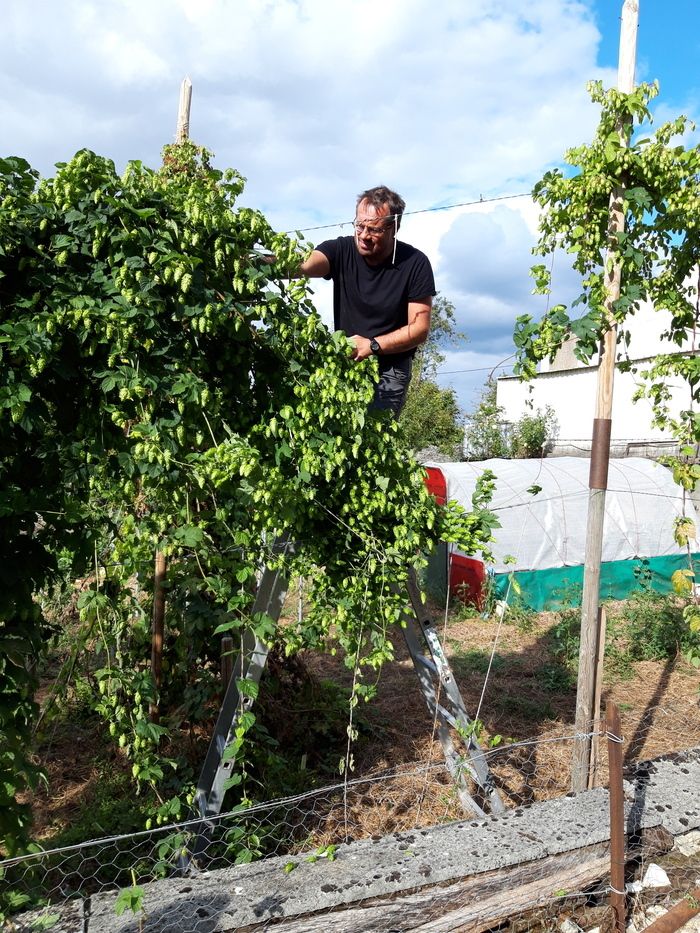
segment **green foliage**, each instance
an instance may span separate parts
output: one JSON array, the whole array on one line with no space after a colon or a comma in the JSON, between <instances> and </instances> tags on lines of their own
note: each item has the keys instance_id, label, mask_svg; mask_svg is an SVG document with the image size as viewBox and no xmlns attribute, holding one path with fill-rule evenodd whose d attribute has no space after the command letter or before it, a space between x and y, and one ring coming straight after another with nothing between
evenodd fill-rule
<instances>
[{"instance_id":1,"label":"green foliage","mask_svg":"<svg viewBox=\"0 0 700 933\"><path fill-rule=\"evenodd\" d=\"M493 458L536 458L544 455L552 438L557 434L558 426L554 410L549 406L524 415L513 425L505 423L505 411L497 402L497 382L489 378L484 386L479 403L473 413L468 417L465 438L469 460L481 460Z\"/></svg>"},{"instance_id":2,"label":"green foliage","mask_svg":"<svg viewBox=\"0 0 700 933\"><path fill-rule=\"evenodd\" d=\"M687 279L697 262L698 149L672 143L690 126L684 116L664 125L654 135L634 135L634 125L652 123L648 103L659 92L656 85L642 85L628 95L614 89L605 92L597 81L589 86L593 100L601 107L600 121L593 142L568 151L566 157L574 172L549 171L535 187L533 196L543 209L537 253L545 256L562 245L572 254L574 267L582 276L583 291L574 304L587 309L581 317L571 318L563 305L553 306L537 324L526 316L518 319L515 338L519 354L518 368L526 376L533 375L537 361L553 356L566 339L576 336L575 354L588 362L611 319L621 326L643 298L653 298L656 308L667 308L674 314L669 335L680 343L697 315L692 298L694 285ZM622 295L609 310L605 306L605 270L620 265L622 280ZM609 201L611 193L625 218L625 231L611 232L609 225ZM536 294L548 294L550 286L549 272L543 264L532 268ZM622 325L618 338L624 345L629 339L629 332Z\"/></svg>"},{"instance_id":3,"label":"green foliage","mask_svg":"<svg viewBox=\"0 0 700 933\"><path fill-rule=\"evenodd\" d=\"M445 359L442 349L447 345L466 340L466 336L456 330L454 305L439 294L434 300L431 318L431 328L426 342L418 348L413 362L412 377L400 421L407 444L414 450L421 450L432 446L455 459L460 459L463 436L462 415L453 389L443 389L435 383L436 371Z\"/></svg>"},{"instance_id":4,"label":"green foliage","mask_svg":"<svg viewBox=\"0 0 700 933\"><path fill-rule=\"evenodd\" d=\"M470 517L455 507L437 507L390 417L368 411L377 362L353 363L344 334L329 334L309 300L306 281L286 282L284 275L302 256L300 243L274 232L259 211L235 206L244 181L235 171L214 171L206 151L191 144L166 148L160 172L133 161L120 178L111 162L85 149L43 181L23 159L0 159L0 501L0 541L4 558L0 572L0 829L8 853L26 845L29 811L15 799L39 778L30 758L36 662L48 634L34 595L65 573L90 578L78 601L79 641L94 660L87 674L97 710L130 763L135 788L158 794L157 822L178 819L191 801L191 737L199 724L209 722L218 689L216 630L236 636L249 624L267 641L279 636L288 654L304 647L340 646L354 669L357 697L368 690L361 671L377 669L393 653L389 636L405 605L395 588L405 581L408 565L444 537L471 553L490 540L490 526L484 501ZM276 628L267 617L250 620L251 583L262 560L308 579L308 615L299 623ZM168 622L163 655L163 684L158 697L149 670L153 557L157 548L167 557ZM252 712L242 727L238 794L246 800L245 743L256 721ZM294 553L271 550L271 542L286 535L297 543ZM161 723L152 723L147 710L158 699ZM189 731L190 743L173 739L182 726ZM278 258L272 267L262 257L271 252Z\"/></svg>"},{"instance_id":5,"label":"green foliage","mask_svg":"<svg viewBox=\"0 0 700 933\"><path fill-rule=\"evenodd\" d=\"M127 888L121 890L115 901L114 910L117 916L121 916L126 910L130 910L134 915L141 913L144 910L143 903L145 891L141 886L137 885L134 879L131 887Z\"/></svg>"},{"instance_id":6,"label":"green foliage","mask_svg":"<svg viewBox=\"0 0 700 933\"><path fill-rule=\"evenodd\" d=\"M461 459L461 451L463 432L460 410L453 389L442 389L433 382L425 379L409 390L404 408L400 417L400 422L407 445L415 451L434 446L453 459Z\"/></svg>"},{"instance_id":7,"label":"green foliage","mask_svg":"<svg viewBox=\"0 0 700 933\"><path fill-rule=\"evenodd\" d=\"M692 655L700 653L700 632L693 632L688 626L682 601L673 595L657 593L642 582L640 588L618 607L608 607L606 637L605 667L608 674L624 678L630 676L635 662L647 660L661 661L674 659L681 653ZM563 609L558 615L558 620L548 633L548 641L553 660L571 675L575 674L578 666L580 639L580 609Z\"/></svg>"},{"instance_id":8,"label":"green foliage","mask_svg":"<svg viewBox=\"0 0 700 933\"><path fill-rule=\"evenodd\" d=\"M679 454L665 459L677 483L690 492L700 480L700 355L680 349L692 339L693 348L700 323L699 282L700 242L700 146L683 146L683 136L694 126L683 116L664 124L652 134L649 103L658 94L658 86L643 84L630 93L604 89L595 81L589 87L593 101L600 106L600 121L593 141L566 152L570 169L548 171L536 186L532 195L542 209L539 240L534 252L544 257L563 247L573 256L573 268L582 275L582 291L572 306L583 310L575 316L563 304L550 308L538 323L528 315L518 318L514 337L518 355L517 370L526 378L534 376L538 362L553 357L564 341L575 337L574 353L582 361L589 362L605 334L615 327L620 370L631 370L631 363L625 358L630 339L630 320L642 301L649 300L655 309L668 311L671 319L662 335L680 350L660 354L640 373L636 398L650 401L654 425L668 430L679 444ZM550 293L550 274L543 263L532 267L536 295ZM671 384L685 386L687 405L676 417L670 417ZM691 630L700 616L697 597L688 591L685 624ZM620 275L620 297L608 295L609 284ZM610 221L611 206L622 220L622 225ZM688 546L689 575L695 571Z\"/></svg>"},{"instance_id":9,"label":"green foliage","mask_svg":"<svg viewBox=\"0 0 700 933\"><path fill-rule=\"evenodd\" d=\"M510 438L510 453L513 458L534 458L541 457L545 454L552 439L557 434L558 426L554 411L550 406L546 406L544 411L538 409L531 414L523 415L515 425Z\"/></svg>"},{"instance_id":10,"label":"green foliage","mask_svg":"<svg viewBox=\"0 0 700 933\"><path fill-rule=\"evenodd\" d=\"M578 666L580 639L580 609L568 608L563 610L558 614L559 618L548 633L548 640L551 653L556 662L574 672Z\"/></svg>"},{"instance_id":11,"label":"green foliage","mask_svg":"<svg viewBox=\"0 0 700 933\"><path fill-rule=\"evenodd\" d=\"M456 325L455 309L453 303L443 296L438 294L434 299L431 316L431 325L428 337L424 343L417 348L413 363L413 383L417 384L426 379L434 380L438 369L445 359L443 349L450 345L466 342L468 338L464 333L457 330Z\"/></svg>"},{"instance_id":12,"label":"green foliage","mask_svg":"<svg viewBox=\"0 0 700 933\"><path fill-rule=\"evenodd\" d=\"M575 355L587 363L611 324L617 325L624 369L624 348L629 341L628 321L642 300L650 299L656 309L667 309L672 315L665 336L679 345L698 327L697 266L700 253L700 147L685 148L679 140L692 125L684 116L663 125L654 133L646 132L652 121L648 105L658 92L657 85L641 85L630 94L604 89L597 81L590 85L591 97L602 109L594 141L565 153L572 171L550 170L534 188L534 198L543 210L536 252L544 257L563 245L573 257L573 266L582 276L582 292L573 304L585 312L573 318L562 304L553 307L536 323L528 316L519 317L514 338L518 352L517 368L526 378L534 375L537 362L553 356L565 340L576 337ZM700 422L696 414L700 395L700 372L697 354L661 353L643 376L638 396L651 399L657 423L670 427L680 442L692 447L700 441ZM668 421L669 377L680 377L688 387L691 405L676 420ZM621 295L608 307L606 303L606 274L616 266L621 270ZM532 268L536 294L550 293L550 274L543 264ZM609 224L610 195L625 221L624 231L612 231Z\"/></svg>"},{"instance_id":13,"label":"green foliage","mask_svg":"<svg viewBox=\"0 0 700 933\"><path fill-rule=\"evenodd\" d=\"M467 419L467 428L465 434L465 445L467 452L467 460L484 460L494 458L506 458L509 454L509 445L504 428L504 409L497 404L497 384L495 380L489 379L483 388L480 400L475 410Z\"/></svg>"},{"instance_id":14,"label":"green foliage","mask_svg":"<svg viewBox=\"0 0 700 933\"><path fill-rule=\"evenodd\" d=\"M576 687L575 680L569 667L561 663L547 663L540 666L535 672L535 677L544 690L554 693L561 693Z\"/></svg>"},{"instance_id":15,"label":"green foliage","mask_svg":"<svg viewBox=\"0 0 700 933\"><path fill-rule=\"evenodd\" d=\"M690 631L684 618L682 601L672 596L661 594L647 588L643 588L631 596L623 605L619 615L612 618L610 642L613 652L618 656L622 654L629 661L674 659L679 653L700 649L700 635Z\"/></svg>"}]
</instances>

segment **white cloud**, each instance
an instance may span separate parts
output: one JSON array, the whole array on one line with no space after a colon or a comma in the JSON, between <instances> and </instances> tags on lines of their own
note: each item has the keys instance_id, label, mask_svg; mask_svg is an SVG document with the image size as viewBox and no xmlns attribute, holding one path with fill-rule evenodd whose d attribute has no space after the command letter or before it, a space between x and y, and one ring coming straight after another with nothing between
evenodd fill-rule
<instances>
[{"instance_id":1,"label":"white cloud","mask_svg":"<svg viewBox=\"0 0 700 933\"><path fill-rule=\"evenodd\" d=\"M546 309L546 298L532 295L533 282L528 272L537 259L531 253L537 237L533 229L534 205L529 199L519 199L514 202L479 205L461 214L450 226L441 238L437 252L440 275L440 290L454 303L459 324L470 335L474 349L510 345L515 319L525 313L538 318ZM579 278L572 270L565 254L557 252L552 266L552 302L569 303L578 293Z\"/></svg>"},{"instance_id":2,"label":"white cloud","mask_svg":"<svg viewBox=\"0 0 700 933\"><path fill-rule=\"evenodd\" d=\"M6 25L0 37L0 72L5 152L23 155L44 173L85 145L115 159L119 168L131 157L156 166L161 146L174 138L180 82L187 73L193 81L191 135L216 153L216 165L237 167L249 181L241 201L262 209L277 228L287 230L351 220L357 192L382 182L401 192L410 211L527 191L547 167L558 162L566 148L590 137L596 118L584 87L591 77L615 78L595 66L599 36L586 0L366 0L329 3L325 0L127 0L5 0ZM524 199L499 212L481 207L406 216L401 237L425 250L434 260L438 289L455 302L476 347L505 341L528 296L533 207ZM310 231L314 243L349 229ZM328 289L318 283L319 305L328 309Z\"/></svg>"}]
</instances>

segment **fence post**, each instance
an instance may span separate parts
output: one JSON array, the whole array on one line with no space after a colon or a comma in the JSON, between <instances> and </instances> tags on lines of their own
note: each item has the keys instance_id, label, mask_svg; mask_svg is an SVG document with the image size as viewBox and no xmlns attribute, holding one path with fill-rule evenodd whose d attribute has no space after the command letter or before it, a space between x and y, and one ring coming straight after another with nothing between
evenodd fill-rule
<instances>
[{"instance_id":1,"label":"fence post","mask_svg":"<svg viewBox=\"0 0 700 933\"><path fill-rule=\"evenodd\" d=\"M606 705L606 731L608 742L609 784L610 832L610 904L613 915L613 933L625 933L625 847L624 800L622 758L622 742L619 709L614 702L608 701Z\"/></svg>"}]
</instances>

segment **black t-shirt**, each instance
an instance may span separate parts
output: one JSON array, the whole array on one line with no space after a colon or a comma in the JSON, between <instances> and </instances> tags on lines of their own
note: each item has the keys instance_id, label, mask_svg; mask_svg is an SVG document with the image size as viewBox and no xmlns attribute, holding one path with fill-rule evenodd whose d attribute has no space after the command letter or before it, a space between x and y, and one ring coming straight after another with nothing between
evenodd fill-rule
<instances>
[{"instance_id":1,"label":"black t-shirt","mask_svg":"<svg viewBox=\"0 0 700 933\"><path fill-rule=\"evenodd\" d=\"M370 266L359 253L352 235L325 241L316 247L330 261L330 274L326 278L333 279L334 297L334 327L351 336L356 334L373 338L393 331L408 324L408 303L436 293L433 272L428 258L420 251L406 243L397 242L395 262L389 257L380 266ZM395 354L386 354L396 361L414 356L415 349Z\"/></svg>"}]
</instances>

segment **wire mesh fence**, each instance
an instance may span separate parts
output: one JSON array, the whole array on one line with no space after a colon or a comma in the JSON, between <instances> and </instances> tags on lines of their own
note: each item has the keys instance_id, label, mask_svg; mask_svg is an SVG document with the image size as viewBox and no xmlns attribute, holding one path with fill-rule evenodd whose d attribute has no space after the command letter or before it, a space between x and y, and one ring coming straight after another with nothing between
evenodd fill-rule
<instances>
[{"instance_id":1,"label":"wire mesh fence","mask_svg":"<svg viewBox=\"0 0 700 933\"><path fill-rule=\"evenodd\" d=\"M582 740L559 727L525 742L509 743L486 751L489 768L507 809L505 815L484 820L464 811L443 761L437 760L356 777L299 795L235 809L208 821L198 820L21 856L0 862L6 930L194 930L328 930L407 930L435 931L485 929L508 922L510 930L551 929L554 920L575 922L585 930L610 921L610 876L607 741L603 722L594 724L588 736L594 751L594 787L588 794L568 795L573 741ZM622 710L623 751L627 777L628 913L641 927L658 913L682 901L690 911L700 883L700 756L691 750L700 745L698 695L694 693L669 705ZM658 867L654 888L647 877L651 864Z\"/></svg>"}]
</instances>

